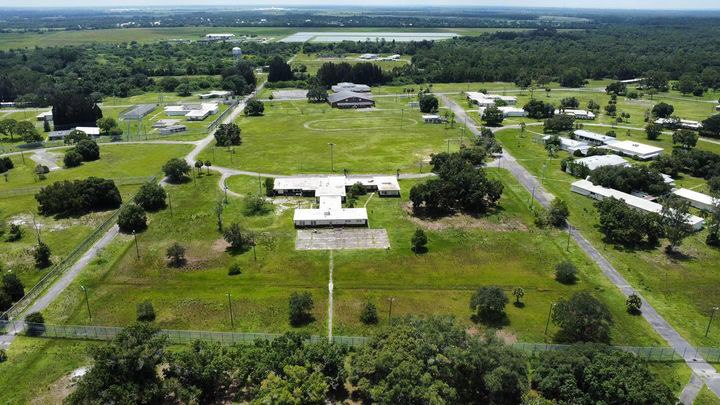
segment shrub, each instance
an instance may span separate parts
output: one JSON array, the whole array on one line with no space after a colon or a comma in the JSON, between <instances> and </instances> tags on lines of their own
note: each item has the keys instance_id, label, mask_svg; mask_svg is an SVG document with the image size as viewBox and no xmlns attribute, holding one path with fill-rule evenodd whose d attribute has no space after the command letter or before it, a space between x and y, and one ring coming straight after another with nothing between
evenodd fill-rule
<instances>
[{"instance_id":1,"label":"shrub","mask_svg":"<svg viewBox=\"0 0 720 405\"><path fill-rule=\"evenodd\" d=\"M151 302L147 300L137 304L137 320L141 322L150 322L154 321L156 317L155 312L153 306Z\"/></svg>"},{"instance_id":2,"label":"shrub","mask_svg":"<svg viewBox=\"0 0 720 405\"><path fill-rule=\"evenodd\" d=\"M234 263L232 264L231 264L228 270L228 275L232 276L241 274L241 267L239 264L235 263Z\"/></svg>"},{"instance_id":3,"label":"shrub","mask_svg":"<svg viewBox=\"0 0 720 405\"><path fill-rule=\"evenodd\" d=\"M143 231L147 228L147 219L145 211L139 206L135 204L128 204L122 207L117 221L119 228L122 233L130 234L134 232L137 233Z\"/></svg>"},{"instance_id":4,"label":"shrub","mask_svg":"<svg viewBox=\"0 0 720 405\"><path fill-rule=\"evenodd\" d=\"M35 197L39 204L38 210L41 215L54 215L58 217L81 216L93 211L98 211L118 208L122 202L119 191L113 181L94 177L90 177L84 180L62 181L56 182L41 189Z\"/></svg>"},{"instance_id":5,"label":"shrub","mask_svg":"<svg viewBox=\"0 0 720 405\"><path fill-rule=\"evenodd\" d=\"M377 308L371 302L367 302L363 307L361 312L360 317L361 322L367 325L374 324L378 324L378 319Z\"/></svg>"},{"instance_id":6,"label":"shrub","mask_svg":"<svg viewBox=\"0 0 720 405\"><path fill-rule=\"evenodd\" d=\"M639 315L641 312L642 301L640 297L635 294L631 294L626 301L627 312L633 315Z\"/></svg>"},{"instance_id":7,"label":"shrub","mask_svg":"<svg viewBox=\"0 0 720 405\"><path fill-rule=\"evenodd\" d=\"M169 182L174 183L180 183L185 180L187 175L191 169L188 163L183 159L173 158L168 160L163 167L163 172L168 178Z\"/></svg>"},{"instance_id":8,"label":"shrub","mask_svg":"<svg viewBox=\"0 0 720 405\"><path fill-rule=\"evenodd\" d=\"M35 260L36 267L41 268L45 268L51 266L51 251L48 245L41 241L38 244L33 251L33 255Z\"/></svg>"},{"instance_id":9,"label":"shrub","mask_svg":"<svg viewBox=\"0 0 720 405\"><path fill-rule=\"evenodd\" d=\"M569 210L566 202L561 199L557 198L552 201L549 209L547 213L548 223L556 227L564 226L567 219L569 215Z\"/></svg>"},{"instance_id":10,"label":"shrub","mask_svg":"<svg viewBox=\"0 0 720 405\"><path fill-rule=\"evenodd\" d=\"M100 158L100 152L99 147L95 141L88 139L82 139L73 149L82 157L83 161L92 161L96 160Z\"/></svg>"},{"instance_id":11,"label":"shrub","mask_svg":"<svg viewBox=\"0 0 720 405\"><path fill-rule=\"evenodd\" d=\"M411 240L413 252L418 253L423 253L427 251L427 247L426 246L428 241L425 233L421 228L417 228Z\"/></svg>"},{"instance_id":12,"label":"shrub","mask_svg":"<svg viewBox=\"0 0 720 405\"><path fill-rule=\"evenodd\" d=\"M146 211L154 211L162 209L166 207L166 200L167 194L163 187L154 182L150 182L143 184L134 198L134 202Z\"/></svg>"},{"instance_id":13,"label":"shrub","mask_svg":"<svg viewBox=\"0 0 720 405\"><path fill-rule=\"evenodd\" d=\"M65 168L71 168L79 166L82 162L82 156L77 152L73 148L64 155L63 161Z\"/></svg>"},{"instance_id":14,"label":"shrub","mask_svg":"<svg viewBox=\"0 0 720 405\"><path fill-rule=\"evenodd\" d=\"M7 354L5 350L4 349L0 349L0 363L7 361Z\"/></svg>"},{"instance_id":15,"label":"shrub","mask_svg":"<svg viewBox=\"0 0 720 405\"><path fill-rule=\"evenodd\" d=\"M502 320L505 316L504 308L509 301L503 290L501 288L493 286L489 286L487 287L480 287L474 292L470 300L470 308L476 312L476 315L479 320L485 322L496 322Z\"/></svg>"},{"instance_id":16,"label":"shrub","mask_svg":"<svg viewBox=\"0 0 720 405\"><path fill-rule=\"evenodd\" d=\"M289 321L292 326L296 327L301 326L314 320L310 312L314 307L313 301L310 292L304 292L300 293L294 292L290 295L289 302Z\"/></svg>"},{"instance_id":17,"label":"shrub","mask_svg":"<svg viewBox=\"0 0 720 405\"><path fill-rule=\"evenodd\" d=\"M264 215L268 213L272 210L272 204L270 203L261 196L257 195L247 195L243 201L244 206L243 211L244 215L249 216L257 216Z\"/></svg>"},{"instance_id":18,"label":"shrub","mask_svg":"<svg viewBox=\"0 0 720 405\"><path fill-rule=\"evenodd\" d=\"M266 196L271 197L275 195L274 186L274 178L269 177L264 179L264 184Z\"/></svg>"},{"instance_id":19,"label":"shrub","mask_svg":"<svg viewBox=\"0 0 720 405\"><path fill-rule=\"evenodd\" d=\"M14 164L10 157L0 157L0 173L4 173L8 171L9 170L14 168Z\"/></svg>"},{"instance_id":20,"label":"shrub","mask_svg":"<svg viewBox=\"0 0 720 405\"><path fill-rule=\"evenodd\" d=\"M563 261L565 262L558 263L555 268L555 277L558 282L565 284L574 284L577 280L577 276L578 270L576 266L572 263L567 261Z\"/></svg>"},{"instance_id":21,"label":"shrub","mask_svg":"<svg viewBox=\"0 0 720 405\"><path fill-rule=\"evenodd\" d=\"M236 252L242 252L247 250L252 247L254 242L249 232L247 232L243 229L239 223L232 223L223 233L224 238L230 245L229 250Z\"/></svg>"},{"instance_id":22,"label":"shrub","mask_svg":"<svg viewBox=\"0 0 720 405\"><path fill-rule=\"evenodd\" d=\"M10 301L15 302L19 301L25 294L24 289L24 285L15 273L7 273L2 276L2 291L9 297Z\"/></svg>"},{"instance_id":23,"label":"shrub","mask_svg":"<svg viewBox=\"0 0 720 405\"><path fill-rule=\"evenodd\" d=\"M247 102L245 107L243 111L246 116L259 116L263 115L264 111L264 105L260 100L252 99Z\"/></svg>"},{"instance_id":24,"label":"shrub","mask_svg":"<svg viewBox=\"0 0 720 405\"><path fill-rule=\"evenodd\" d=\"M23 231L20 225L16 224L10 224L7 240L9 242L13 242L17 241L21 239L23 235Z\"/></svg>"},{"instance_id":25,"label":"shrub","mask_svg":"<svg viewBox=\"0 0 720 405\"><path fill-rule=\"evenodd\" d=\"M169 265L172 267L183 267L186 263L185 248L176 242L166 249L166 255L169 260Z\"/></svg>"}]
</instances>

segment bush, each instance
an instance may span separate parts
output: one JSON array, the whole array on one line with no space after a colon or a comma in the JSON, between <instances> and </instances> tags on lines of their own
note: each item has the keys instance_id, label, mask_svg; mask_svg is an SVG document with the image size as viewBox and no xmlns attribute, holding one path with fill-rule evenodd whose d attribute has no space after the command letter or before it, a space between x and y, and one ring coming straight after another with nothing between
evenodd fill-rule
<instances>
[{"instance_id":1,"label":"bush","mask_svg":"<svg viewBox=\"0 0 720 405\"><path fill-rule=\"evenodd\" d=\"M134 198L134 202L146 211L156 211L166 207L166 200L167 194L163 187L157 183L153 182L150 182L143 184Z\"/></svg>"},{"instance_id":2,"label":"bush","mask_svg":"<svg viewBox=\"0 0 720 405\"><path fill-rule=\"evenodd\" d=\"M33 255L35 260L35 264L37 268L45 268L51 266L51 251L48 245L41 241L38 244L33 251Z\"/></svg>"},{"instance_id":3,"label":"bush","mask_svg":"<svg viewBox=\"0 0 720 405\"><path fill-rule=\"evenodd\" d=\"M166 255L169 260L169 265L172 267L183 267L186 263L185 248L176 242L166 249Z\"/></svg>"},{"instance_id":4,"label":"bush","mask_svg":"<svg viewBox=\"0 0 720 405\"><path fill-rule=\"evenodd\" d=\"M503 290L498 287L490 286L488 287L480 287L475 291L470 300L470 308L475 311L477 317L480 321L493 323L502 320L505 316L504 308L509 301Z\"/></svg>"},{"instance_id":5,"label":"bush","mask_svg":"<svg viewBox=\"0 0 720 405\"><path fill-rule=\"evenodd\" d=\"M367 325L377 324L379 319L378 320L377 308L371 302L367 302L363 307L361 312L360 317L361 322Z\"/></svg>"},{"instance_id":6,"label":"bush","mask_svg":"<svg viewBox=\"0 0 720 405\"><path fill-rule=\"evenodd\" d=\"M139 206L135 204L127 204L121 208L117 223L121 232L127 234L142 232L147 228L147 219L145 211Z\"/></svg>"},{"instance_id":7,"label":"bush","mask_svg":"<svg viewBox=\"0 0 720 405\"><path fill-rule=\"evenodd\" d=\"M82 139L73 149L82 157L83 161L92 161L96 160L100 158L100 152L99 147L95 141L88 139Z\"/></svg>"},{"instance_id":8,"label":"bush","mask_svg":"<svg viewBox=\"0 0 720 405\"><path fill-rule=\"evenodd\" d=\"M296 327L301 326L314 320L310 312L314 307L313 301L310 292L305 292L299 293L294 291L289 298L289 321L292 326Z\"/></svg>"},{"instance_id":9,"label":"bush","mask_svg":"<svg viewBox=\"0 0 720 405\"><path fill-rule=\"evenodd\" d=\"M63 161L65 168L71 168L79 166L82 162L82 156L78 152L71 148L64 156Z\"/></svg>"},{"instance_id":10,"label":"bush","mask_svg":"<svg viewBox=\"0 0 720 405\"><path fill-rule=\"evenodd\" d=\"M243 200L243 204L244 206L243 211L244 215L249 216L259 216L264 215L268 213L272 210L272 204L270 203L261 196L257 195L247 195Z\"/></svg>"},{"instance_id":11,"label":"bush","mask_svg":"<svg viewBox=\"0 0 720 405\"><path fill-rule=\"evenodd\" d=\"M259 116L263 115L264 111L264 105L260 100L252 99L247 102L245 107L243 111L244 115L249 116Z\"/></svg>"},{"instance_id":12,"label":"bush","mask_svg":"<svg viewBox=\"0 0 720 405\"><path fill-rule=\"evenodd\" d=\"M24 289L24 285L15 273L7 273L2 276L2 290L12 302L16 302L20 300L25 294Z\"/></svg>"},{"instance_id":13,"label":"bush","mask_svg":"<svg viewBox=\"0 0 720 405\"><path fill-rule=\"evenodd\" d=\"M635 294L631 294L626 301L627 312L633 315L639 315L641 312L642 301L640 297Z\"/></svg>"},{"instance_id":14,"label":"bush","mask_svg":"<svg viewBox=\"0 0 720 405\"><path fill-rule=\"evenodd\" d=\"M0 157L0 173L4 173L8 171L9 170L14 168L14 164L10 157Z\"/></svg>"},{"instance_id":15,"label":"bush","mask_svg":"<svg viewBox=\"0 0 720 405\"><path fill-rule=\"evenodd\" d=\"M29 314L25 317L25 321L27 325L27 330L26 332L27 336L38 336L42 335L45 331L45 321L43 315L39 312L34 312Z\"/></svg>"},{"instance_id":16,"label":"bush","mask_svg":"<svg viewBox=\"0 0 720 405\"><path fill-rule=\"evenodd\" d=\"M23 231L20 225L16 224L10 224L7 240L9 242L13 242L17 241L21 239L23 235Z\"/></svg>"},{"instance_id":17,"label":"bush","mask_svg":"<svg viewBox=\"0 0 720 405\"><path fill-rule=\"evenodd\" d=\"M234 263L232 264L231 264L228 270L228 275L232 276L241 274L241 267L239 264L235 263Z\"/></svg>"},{"instance_id":18,"label":"bush","mask_svg":"<svg viewBox=\"0 0 720 405\"><path fill-rule=\"evenodd\" d=\"M569 210L566 202L559 198L557 198L552 201L549 209L547 213L547 219L548 223L556 227L560 227L564 226L569 215Z\"/></svg>"},{"instance_id":19,"label":"bush","mask_svg":"<svg viewBox=\"0 0 720 405\"><path fill-rule=\"evenodd\" d=\"M155 312L153 306L151 302L147 300L138 304L137 305L137 320L141 322L150 322L154 321L156 317Z\"/></svg>"},{"instance_id":20,"label":"bush","mask_svg":"<svg viewBox=\"0 0 720 405\"><path fill-rule=\"evenodd\" d=\"M98 211L118 208L123 203L119 191L113 181L94 177L90 177L84 180L62 181L56 182L41 189L35 197L39 204L38 210L41 215L54 215L58 217L81 216L93 211Z\"/></svg>"},{"instance_id":21,"label":"bush","mask_svg":"<svg viewBox=\"0 0 720 405\"><path fill-rule=\"evenodd\" d=\"M426 246L428 241L425 233L421 228L417 228L411 240L412 246L412 251L416 253L423 253L427 251L427 247Z\"/></svg>"},{"instance_id":22,"label":"bush","mask_svg":"<svg viewBox=\"0 0 720 405\"><path fill-rule=\"evenodd\" d=\"M228 249L235 252L243 252L247 250L253 246L254 242L249 232L247 232L243 229L239 223L232 223L223 233L224 238L230 245Z\"/></svg>"},{"instance_id":23,"label":"bush","mask_svg":"<svg viewBox=\"0 0 720 405\"><path fill-rule=\"evenodd\" d=\"M4 349L0 349L0 364L4 362L8 359L6 351Z\"/></svg>"},{"instance_id":24,"label":"bush","mask_svg":"<svg viewBox=\"0 0 720 405\"><path fill-rule=\"evenodd\" d=\"M565 262L558 263L555 268L555 279L559 282L565 284L574 284L577 280L577 276L578 270L576 266L572 263L568 261L563 261Z\"/></svg>"},{"instance_id":25,"label":"bush","mask_svg":"<svg viewBox=\"0 0 720 405\"><path fill-rule=\"evenodd\" d=\"M168 181L172 183L180 183L185 180L187 175L191 169L189 165L184 159L177 158L173 158L168 160L163 167L164 174L168 177Z\"/></svg>"},{"instance_id":26,"label":"bush","mask_svg":"<svg viewBox=\"0 0 720 405\"><path fill-rule=\"evenodd\" d=\"M269 177L264 179L264 184L266 196L271 197L275 195L274 186L274 178Z\"/></svg>"}]
</instances>

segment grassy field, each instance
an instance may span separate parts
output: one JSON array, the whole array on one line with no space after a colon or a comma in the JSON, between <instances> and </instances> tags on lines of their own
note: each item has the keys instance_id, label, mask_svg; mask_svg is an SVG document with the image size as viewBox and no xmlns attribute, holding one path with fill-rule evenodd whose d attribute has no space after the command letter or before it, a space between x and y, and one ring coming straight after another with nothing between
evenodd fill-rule
<instances>
[{"instance_id":1,"label":"grassy field","mask_svg":"<svg viewBox=\"0 0 720 405\"><path fill-rule=\"evenodd\" d=\"M293 60L292 65L306 65L308 74L315 75L321 65L328 62L337 63L348 62L346 63L354 64L362 62L370 62L380 67L385 71L390 71L394 68L403 66L409 64L411 56L407 55L402 56L400 60L393 61L383 60L362 60L358 59L359 54L349 54L342 57L321 57L315 54L298 54Z\"/></svg>"},{"instance_id":2,"label":"grassy field","mask_svg":"<svg viewBox=\"0 0 720 405\"><path fill-rule=\"evenodd\" d=\"M443 150L457 150L460 144L462 132L458 128L445 130L443 125L423 124L420 111L407 108L407 103L389 98L377 98L377 110L344 110L332 109L326 104L310 104L305 101L289 102L265 102L265 116L259 117L239 117L236 122L242 130L243 144L232 148L217 148L211 145L203 151L200 158L212 160L215 165L275 174L284 174L308 172L331 172L330 143L334 143L333 156L335 170L340 172L344 169L357 173L394 173L398 169L402 172L412 172L427 171L427 164L430 154Z\"/></svg>"},{"instance_id":3,"label":"grassy field","mask_svg":"<svg viewBox=\"0 0 720 405\"><path fill-rule=\"evenodd\" d=\"M276 40L301 31L308 31L387 32L455 32L461 35L471 36L500 31L528 31L528 29L492 28L459 28L455 29L433 28L394 28L390 29L386 27L331 28L252 27L172 27L164 28L141 28L109 29L82 31L53 31L37 33L0 33L0 49L6 49L32 47L38 46L43 47L69 45L81 45L95 42L108 43L136 42L145 43L171 39L191 39L196 40L204 38L206 34L219 32L235 34L238 38L244 36L254 36L249 40Z\"/></svg>"},{"instance_id":4,"label":"grassy field","mask_svg":"<svg viewBox=\"0 0 720 405\"><path fill-rule=\"evenodd\" d=\"M707 386L703 386L703 387L699 394L693 403L695 405L720 405L720 400Z\"/></svg>"},{"instance_id":5,"label":"grassy field","mask_svg":"<svg viewBox=\"0 0 720 405\"><path fill-rule=\"evenodd\" d=\"M237 221L258 235L257 263L251 251L236 255L227 253L215 225L214 205L223 195L217 186L218 174L200 176L197 182L168 187L174 208L150 215L149 231L138 236L140 260L129 237L120 238L88 269L84 271L46 313L49 322L90 323L78 284L88 287L94 324L125 325L134 321L136 303L149 299L155 307L158 325L166 328L282 332L290 329L287 320L287 298L292 291L310 291L315 302L314 321L301 329L314 334L326 334L327 314L328 251L294 251L295 232L292 226L292 208L299 204L307 205L309 199L289 198L279 200L274 214L252 217L243 215L243 200L231 197L223 212L224 225ZM468 328L483 329L471 321L467 304L473 288L493 283L509 290L517 285L526 287L525 308L508 307L509 324L502 329L507 340L544 341L543 331L550 303L575 291L589 288L610 306L616 321L612 335L616 343L640 345L661 345L660 339L642 319L626 314L623 296L607 282L596 267L571 243L570 252L566 251L567 240L561 232L540 230L534 227L527 203L529 196L505 171L492 169L491 174L507 184L499 211L481 218L462 217L436 222L418 223L405 212L408 192L414 181L401 181L403 199L371 198L367 206L372 226L387 229L392 248L388 250L339 251L334 253L335 269L334 333L338 335L366 335L374 329L363 325L358 320L360 306L369 299L378 306L382 323L387 322L388 298L394 297L393 315L443 313L456 315ZM574 261L581 270L581 281L575 286L565 286L553 281L553 265L565 259ZM188 266L182 269L167 268L164 256L165 249L176 240L188 249ZM427 228L430 251L424 255L414 255L409 248L410 236L417 226ZM227 182L231 190L245 195L257 192L257 177L234 177ZM231 294L235 317L234 329L230 325L226 294ZM229 277L226 270L232 262L242 266L242 275ZM527 246L537 246L531 252Z\"/></svg>"},{"instance_id":6,"label":"grassy field","mask_svg":"<svg viewBox=\"0 0 720 405\"><path fill-rule=\"evenodd\" d=\"M78 179L94 176L109 178L124 178L130 176L162 175L161 166L169 158L183 155L190 150L190 146L184 145L103 145L101 149L101 159L94 162L87 162L78 167L50 172L45 180L37 182L33 173L35 163L26 155L24 165L19 157L12 157L16 167L9 171L8 182L0 181L0 192L7 193L0 198L0 217L7 222L20 223L24 231L23 239L15 242L0 241L0 260L7 268L16 271L28 289L48 271L35 269L30 249L36 245L37 237L33 229L33 220L37 224L42 240L49 245L53 253L53 261L56 262L69 252L109 216L110 212L92 213L79 218L68 218L58 219L36 215L37 203L34 197L35 191L31 190L15 195L8 194L14 190L49 185L56 181ZM132 197L139 185L127 185L118 187L125 201Z\"/></svg>"},{"instance_id":7,"label":"grassy field","mask_svg":"<svg viewBox=\"0 0 720 405\"><path fill-rule=\"evenodd\" d=\"M542 145L532 140L531 134L522 134L517 130L507 130L496 134L504 147L532 173L541 177L544 165L547 161L544 184L547 190L568 202L571 211L570 220L614 265L683 336L689 339L692 344L703 346L717 346L720 342L720 328L714 328L706 339L704 334L711 308L718 303L708 298L717 296L720 277L716 263L720 263L720 251L708 247L704 242L707 230L697 233L686 239L680 249L688 258L682 261L665 255L662 247L652 250L642 250L628 251L604 244L600 232L594 227L597 223L597 215L592 199L570 192L570 184L576 179L560 170L559 160L566 156L566 152L560 152L558 157L549 159ZM698 147L707 147L707 143L700 143Z\"/></svg>"}]
</instances>

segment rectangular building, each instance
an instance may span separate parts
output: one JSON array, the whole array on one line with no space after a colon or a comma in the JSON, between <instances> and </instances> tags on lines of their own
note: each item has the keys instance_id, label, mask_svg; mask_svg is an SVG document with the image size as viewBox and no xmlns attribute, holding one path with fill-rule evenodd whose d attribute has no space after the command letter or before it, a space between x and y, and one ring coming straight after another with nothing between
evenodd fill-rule
<instances>
[{"instance_id":1,"label":"rectangular building","mask_svg":"<svg viewBox=\"0 0 720 405\"><path fill-rule=\"evenodd\" d=\"M329 95L328 98L328 103L334 108L365 108L374 107L375 103L371 96L368 94L364 94L347 91L341 91L341 92Z\"/></svg>"},{"instance_id":2,"label":"rectangular building","mask_svg":"<svg viewBox=\"0 0 720 405\"><path fill-rule=\"evenodd\" d=\"M571 190L577 193L597 200L601 200L612 197L624 201L628 206L648 212L660 214L662 210L662 205L642 198L613 189L595 185L591 182L587 180L579 180L572 183ZM692 215L688 216L688 223L694 231L698 231L702 229L704 222L702 218Z\"/></svg>"},{"instance_id":3,"label":"rectangular building","mask_svg":"<svg viewBox=\"0 0 720 405\"><path fill-rule=\"evenodd\" d=\"M702 124L697 121L681 119L671 118L658 118L655 123L663 126L669 128L679 128L693 130L698 130L702 128Z\"/></svg>"},{"instance_id":4,"label":"rectangular building","mask_svg":"<svg viewBox=\"0 0 720 405\"><path fill-rule=\"evenodd\" d=\"M593 120L597 117L593 112L585 110L577 109L565 109L561 110L557 109L554 111L555 115L567 115L571 116L576 119L587 120Z\"/></svg>"},{"instance_id":5,"label":"rectangular building","mask_svg":"<svg viewBox=\"0 0 720 405\"><path fill-rule=\"evenodd\" d=\"M46 112L42 112L36 116L37 120L38 121L51 121L53 120L53 116L52 111L44 111Z\"/></svg>"},{"instance_id":6,"label":"rectangular building","mask_svg":"<svg viewBox=\"0 0 720 405\"><path fill-rule=\"evenodd\" d=\"M605 147L621 154L633 157L639 160L647 160L652 159L658 156L663 152L662 148L652 146L631 141L625 140L627 141L614 141L606 143Z\"/></svg>"},{"instance_id":7,"label":"rectangular building","mask_svg":"<svg viewBox=\"0 0 720 405\"><path fill-rule=\"evenodd\" d=\"M224 33L215 33L211 34L206 34L205 39L206 37L206 40L214 41L223 40L228 40L234 38L235 36L234 34Z\"/></svg>"},{"instance_id":8,"label":"rectangular building","mask_svg":"<svg viewBox=\"0 0 720 405\"><path fill-rule=\"evenodd\" d=\"M223 98L228 97L232 95L232 92L228 91L220 90L214 90L207 93L201 94L199 96L200 99Z\"/></svg>"},{"instance_id":9,"label":"rectangular building","mask_svg":"<svg viewBox=\"0 0 720 405\"><path fill-rule=\"evenodd\" d=\"M349 82L342 82L335 85L334 84L331 88L333 92L338 93L345 91L348 91L358 93L367 93L371 91L370 86L363 84L357 84Z\"/></svg>"},{"instance_id":10,"label":"rectangular building","mask_svg":"<svg viewBox=\"0 0 720 405\"><path fill-rule=\"evenodd\" d=\"M584 141L594 146L598 146L603 145L609 142L612 142L616 140L614 137L608 136L593 132L585 130L574 130L573 134L576 140Z\"/></svg>"},{"instance_id":11,"label":"rectangular building","mask_svg":"<svg viewBox=\"0 0 720 405\"><path fill-rule=\"evenodd\" d=\"M141 119L146 116L153 112L157 107L155 104L142 104L134 107L130 110L123 114L123 119L137 120Z\"/></svg>"},{"instance_id":12,"label":"rectangular building","mask_svg":"<svg viewBox=\"0 0 720 405\"><path fill-rule=\"evenodd\" d=\"M591 171L601 167L608 166L629 166L630 164L623 157L613 154L608 155L598 155L586 157L579 159L573 161L576 163L585 165Z\"/></svg>"},{"instance_id":13,"label":"rectangular building","mask_svg":"<svg viewBox=\"0 0 720 405\"><path fill-rule=\"evenodd\" d=\"M161 134L165 135L177 133L184 132L188 129L185 125L172 125L170 126L164 127L159 129L158 132Z\"/></svg>"},{"instance_id":14,"label":"rectangular building","mask_svg":"<svg viewBox=\"0 0 720 405\"><path fill-rule=\"evenodd\" d=\"M584 154L591 148L591 145L585 142L579 141L564 137L559 137L561 144L560 149L568 152L572 154L577 150ZM542 138L545 142L552 137L552 135L546 135Z\"/></svg>"},{"instance_id":15,"label":"rectangular building","mask_svg":"<svg viewBox=\"0 0 720 405\"><path fill-rule=\"evenodd\" d=\"M422 117L425 123L445 123L449 121L444 117L439 115L432 115L428 114L426 115L422 115Z\"/></svg>"},{"instance_id":16,"label":"rectangular building","mask_svg":"<svg viewBox=\"0 0 720 405\"><path fill-rule=\"evenodd\" d=\"M712 196L694 191L689 189L684 188L680 188L673 191L673 194L684 199L688 200L692 206L698 209L705 211L713 211L717 208L720 201Z\"/></svg>"}]
</instances>

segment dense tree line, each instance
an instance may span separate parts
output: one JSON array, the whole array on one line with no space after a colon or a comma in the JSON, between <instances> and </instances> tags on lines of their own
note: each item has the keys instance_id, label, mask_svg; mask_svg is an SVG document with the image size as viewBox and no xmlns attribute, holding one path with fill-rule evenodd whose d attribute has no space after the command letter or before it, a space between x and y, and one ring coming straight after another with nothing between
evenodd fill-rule
<instances>
[{"instance_id":1,"label":"dense tree line","mask_svg":"<svg viewBox=\"0 0 720 405\"><path fill-rule=\"evenodd\" d=\"M383 71L378 65L368 62L359 63L352 65L346 62L338 63L327 62L320 67L317 73L317 79L320 84L326 86L331 86L341 82L350 82L360 84L365 84L370 86L382 84L386 82L388 78Z\"/></svg>"},{"instance_id":2,"label":"dense tree line","mask_svg":"<svg viewBox=\"0 0 720 405\"><path fill-rule=\"evenodd\" d=\"M59 181L42 188L35 197L38 202L38 210L41 215L53 215L59 217L80 216L93 211L100 211L118 208L123 201L114 181L93 177L82 180Z\"/></svg>"},{"instance_id":3,"label":"dense tree line","mask_svg":"<svg viewBox=\"0 0 720 405\"><path fill-rule=\"evenodd\" d=\"M405 316L378 330L366 345L354 349L324 341L310 342L307 335L288 333L271 341L258 340L251 344L226 346L198 341L186 347L169 350L166 338L146 323L131 326L119 333L111 343L92 346L90 352L93 363L66 401L71 404L98 403L128 403L145 404L169 402L192 403L244 402L249 403L298 403L311 404L350 400L357 403L430 403L507 404L527 403L528 398L584 404L607 403L644 404L672 404L675 399L671 391L635 356L600 345L578 345L563 351L544 353L530 362L523 353L506 346L491 333L470 335L449 317L414 318ZM537 392L529 393L531 386Z\"/></svg>"},{"instance_id":4,"label":"dense tree line","mask_svg":"<svg viewBox=\"0 0 720 405\"><path fill-rule=\"evenodd\" d=\"M641 165L625 166L616 165L599 167L591 172L589 180L594 184L622 191L628 193L639 191L655 196L661 196L671 192L671 186L665 182L662 176L658 172Z\"/></svg>"}]
</instances>

